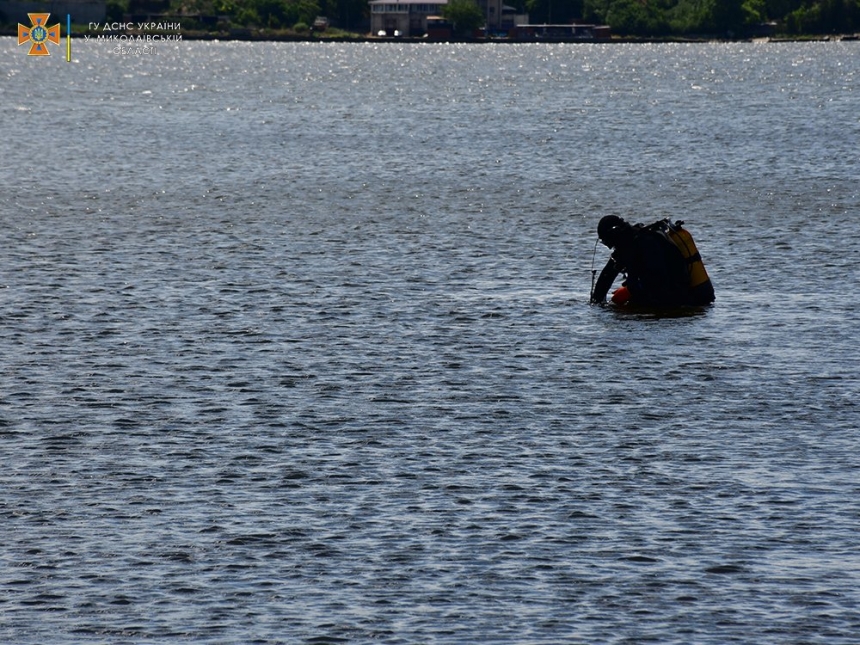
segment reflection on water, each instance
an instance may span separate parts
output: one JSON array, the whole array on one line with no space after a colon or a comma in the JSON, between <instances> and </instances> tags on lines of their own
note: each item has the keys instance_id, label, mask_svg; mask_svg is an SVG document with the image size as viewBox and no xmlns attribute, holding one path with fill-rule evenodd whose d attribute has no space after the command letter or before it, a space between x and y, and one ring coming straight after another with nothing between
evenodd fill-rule
<instances>
[{"instance_id":1,"label":"reflection on water","mask_svg":"<svg viewBox=\"0 0 860 645\"><path fill-rule=\"evenodd\" d=\"M4 450L0 503L6 538L0 550L0 635L5 642L505 642L852 643L860 629L856 583L857 357L855 309L840 287L860 279L858 242L840 226L857 207L858 59L853 43L599 46L494 46L183 43L149 58L116 60L94 44L77 46L75 64L41 68L4 39L3 118L1 182L17 189L0 195L5 241L0 247L0 438ZM713 307L656 312L589 306L591 271L608 253L593 246L596 222L609 211L642 222L681 217L695 236L718 295ZM34 154L34 132L50 133L51 155Z\"/></svg>"},{"instance_id":2,"label":"reflection on water","mask_svg":"<svg viewBox=\"0 0 860 645\"><path fill-rule=\"evenodd\" d=\"M603 307L620 319L649 320L655 320L679 318L686 318L706 315L711 306L654 307L649 307L630 305L616 305L612 303L608 303Z\"/></svg>"}]
</instances>

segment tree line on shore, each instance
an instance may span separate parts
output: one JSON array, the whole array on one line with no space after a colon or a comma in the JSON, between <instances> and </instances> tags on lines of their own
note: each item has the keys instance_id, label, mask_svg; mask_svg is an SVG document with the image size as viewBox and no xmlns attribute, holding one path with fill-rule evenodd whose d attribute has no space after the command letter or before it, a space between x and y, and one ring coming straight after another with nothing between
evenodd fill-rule
<instances>
[{"instance_id":1,"label":"tree line on shore","mask_svg":"<svg viewBox=\"0 0 860 645\"><path fill-rule=\"evenodd\" d=\"M533 4L532 12L536 16L555 14L563 22L572 17L582 16L588 21L611 25L614 33L645 36L704 35L746 37L771 31L793 36L810 35L852 34L860 28L860 0L525 0Z\"/></svg>"},{"instance_id":2,"label":"tree line on shore","mask_svg":"<svg viewBox=\"0 0 860 645\"><path fill-rule=\"evenodd\" d=\"M505 0L507 4L528 15L531 24L565 24L579 22L610 25L614 35L649 37L699 37L742 38L768 33L797 37L855 33L860 30L860 0ZM121 19L123 15L146 10L185 16L182 26L207 30L234 28L256 28L302 32L311 31L316 16L326 16L333 27L340 31L363 33L369 28L369 0L108 0L108 18ZM477 7L477 0L448 0L449 16L463 15Z\"/></svg>"}]
</instances>

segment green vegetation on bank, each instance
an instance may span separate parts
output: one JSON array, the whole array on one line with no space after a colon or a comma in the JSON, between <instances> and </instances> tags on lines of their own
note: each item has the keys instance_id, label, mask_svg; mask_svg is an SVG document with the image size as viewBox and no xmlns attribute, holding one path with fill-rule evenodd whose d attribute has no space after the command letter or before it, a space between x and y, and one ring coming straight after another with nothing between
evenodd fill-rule
<instances>
[{"instance_id":1,"label":"green vegetation on bank","mask_svg":"<svg viewBox=\"0 0 860 645\"><path fill-rule=\"evenodd\" d=\"M652 37L692 36L745 37L757 35L767 23L772 33L793 36L855 33L860 30L860 0L506 0L506 4L528 13L530 23L569 23L575 21L610 25L614 35ZM367 0L109 0L109 18L121 19L123 15L148 6L160 6L160 13L188 16L182 20L183 28L210 31L248 28L309 33L316 16L327 16L331 26L326 31L327 38L342 33L365 34L369 28L369 6ZM474 4L476 0L452 0L450 9L462 16L469 10L462 5ZM199 24L194 23L193 16L199 17Z\"/></svg>"},{"instance_id":2,"label":"green vegetation on bank","mask_svg":"<svg viewBox=\"0 0 860 645\"><path fill-rule=\"evenodd\" d=\"M860 29L860 0L505 0L505 4L514 7L521 13L527 13L532 24L560 24L578 22L610 25L614 37L671 39L680 38L748 38L759 34L797 38L859 33ZM181 21L183 33L191 36L208 37L305 38L309 37L342 38L362 38L369 32L370 17L368 0L108 0L106 20L119 22L130 16L165 17ZM466 33L483 24L484 12L478 8L477 0L450 0L444 14ZM325 16L329 21L324 31L313 26L318 16Z\"/></svg>"},{"instance_id":3,"label":"green vegetation on bank","mask_svg":"<svg viewBox=\"0 0 860 645\"><path fill-rule=\"evenodd\" d=\"M331 23L325 30L327 38L363 34L364 26L369 23L369 9L368 0L107 0L107 20L119 21L129 15L167 15L180 18L183 30L224 33L251 29L268 33L306 35L312 32L316 17L325 16Z\"/></svg>"},{"instance_id":4,"label":"green vegetation on bank","mask_svg":"<svg viewBox=\"0 0 860 645\"><path fill-rule=\"evenodd\" d=\"M584 21L610 25L614 34L646 36L666 36L707 35L745 37L769 32L792 36L811 35L852 34L860 29L860 0L524 0L532 22L568 22L581 17Z\"/></svg>"},{"instance_id":5,"label":"green vegetation on bank","mask_svg":"<svg viewBox=\"0 0 860 645\"><path fill-rule=\"evenodd\" d=\"M461 36L469 34L482 27L485 23L485 14L474 0L449 0L442 13L444 17L454 25L455 33Z\"/></svg>"}]
</instances>

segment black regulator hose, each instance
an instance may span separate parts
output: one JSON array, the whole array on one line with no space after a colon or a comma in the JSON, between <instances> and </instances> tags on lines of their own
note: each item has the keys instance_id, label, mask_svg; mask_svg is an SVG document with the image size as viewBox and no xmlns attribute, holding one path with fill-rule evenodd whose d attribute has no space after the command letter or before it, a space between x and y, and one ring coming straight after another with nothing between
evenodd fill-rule
<instances>
[{"instance_id":1,"label":"black regulator hose","mask_svg":"<svg viewBox=\"0 0 860 645\"><path fill-rule=\"evenodd\" d=\"M596 254L596 249L600 240L599 237L595 243L592 257L591 272L591 288L590 293L589 302L593 302L593 295L594 291L596 274L597 270L596 270L594 265Z\"/></svg>"}]
</instances>

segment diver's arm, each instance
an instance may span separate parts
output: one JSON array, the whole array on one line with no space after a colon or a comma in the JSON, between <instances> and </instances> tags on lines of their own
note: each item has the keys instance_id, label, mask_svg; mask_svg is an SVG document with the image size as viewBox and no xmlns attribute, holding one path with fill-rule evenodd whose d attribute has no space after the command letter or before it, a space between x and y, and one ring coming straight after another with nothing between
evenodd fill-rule
<instances>
[{"instance_id":1,"label":"diver's arm","mask_svg":"<svg viewBox=\"0 0 860 645\"><path fill-rule=\"evenodd\" d=\"M591 295L591 303L603 303L612 284L620 272L620 268L612 257L610 258L598 277L594 290Z\"/></svg>"}]
</instances>

